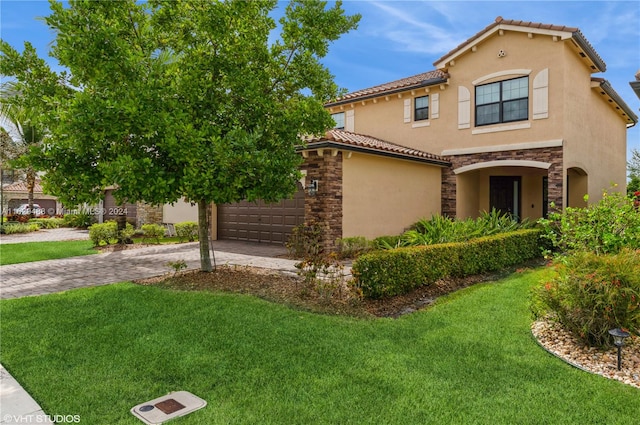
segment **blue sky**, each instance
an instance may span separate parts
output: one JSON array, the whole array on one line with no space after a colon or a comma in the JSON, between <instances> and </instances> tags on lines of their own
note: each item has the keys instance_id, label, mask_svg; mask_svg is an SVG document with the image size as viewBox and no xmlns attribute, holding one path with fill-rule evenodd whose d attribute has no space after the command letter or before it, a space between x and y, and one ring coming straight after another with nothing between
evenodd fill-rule
<instances>
[{"instance_id":1,"label":"blue sky","mask_svg":"<svg viewBox=\"0 0 640 425\"><path fill-rule=\"evenodd\" d=\"M346 0L343 5L348 14L360 13L362 17L358 30L344 36L334 44L324 62L334 75L337 84L350 92L434 69L433 62L465 40L484 28L500 16L504 18L578 27L607 64L607 72L593 75L606 78L629 106L640 116L640 101L628 85L640 68L640 1L472 1L368 1ZM30 41L42 57L46 57L49 45L55 36L38 18L49 14L48 2L41 0L0 0L0 37L20 50L24 40ZM628 150L640 148L640 124L628 130ZM56 60L49 58L52 67L57 68ZM283 2L279 7L283 8L287 4Z\"/></svg>"}]
</instances>

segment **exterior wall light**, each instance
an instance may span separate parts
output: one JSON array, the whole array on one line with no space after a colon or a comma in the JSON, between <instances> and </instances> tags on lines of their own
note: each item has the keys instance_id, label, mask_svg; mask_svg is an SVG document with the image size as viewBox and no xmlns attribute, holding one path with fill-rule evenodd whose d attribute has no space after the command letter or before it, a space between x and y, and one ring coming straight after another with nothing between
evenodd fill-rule
<instances>
[{"instance_id":1,"label":"exterior wall light","mask_svg":"<svg viewBox=\"0 0 640 425\"><path fill-rule=\"evenodd\" d=\"M630 333L618 328L612 329L608 331L610 335L612 335L614 339L614 344L617 348L617 368L620 372L621 368L621 349L624 345L624 339L630 336Z\"/></svg>"},{"instance_id":2,"label":"exterior wall light","mask_svg":"<svg viewBox=\"0 0 640 425\"><path fill-rule=\"evenodd\" d=\"M318 180L311 180L310 184L306 187L307 190L309 195L311 196L315 196L317 194L318 188Z\"/></svg>"}]
</instances>

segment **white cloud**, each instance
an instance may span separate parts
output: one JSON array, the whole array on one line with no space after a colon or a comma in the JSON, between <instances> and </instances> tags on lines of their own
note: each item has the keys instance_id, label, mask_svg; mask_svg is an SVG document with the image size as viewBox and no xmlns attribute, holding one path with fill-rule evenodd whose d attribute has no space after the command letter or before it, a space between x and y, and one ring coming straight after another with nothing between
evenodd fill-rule
<instances>
[{"instance_id":1,"label":"white cloud","mask_svg":"<svg viewBox=\"0 0 640 425\"><path fill-rule=\"evenodd\" d=\"M379 20L378 34L392 42L394 50L419 53L439 55L445 53L457 45L466 38L458 34L443 21L436 24L429 22L440 17L440 13L434 14L430 2L404 2L400 3L386 2L372 2L372 4L387 17Z\"/></svg>"}]
</instances>

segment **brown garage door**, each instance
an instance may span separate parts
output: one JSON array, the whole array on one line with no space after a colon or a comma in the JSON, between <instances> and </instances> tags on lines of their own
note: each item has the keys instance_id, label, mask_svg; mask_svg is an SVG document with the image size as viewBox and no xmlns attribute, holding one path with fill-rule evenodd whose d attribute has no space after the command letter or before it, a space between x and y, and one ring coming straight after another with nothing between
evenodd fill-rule
<instances>
[{"instance_id":1,"label":"brown garage door","mask_svg":"<svg viewBox=\"0 0 640 425\"><path fill-rule=\"evenodd\" d=\"M262 201L252 202L243 201L238 203L218 205L218 219L218 239L228 239L270 243L285 244L294 226L304 223L304 191L300 189L292 199L287 199L270 205Z\"/></svg>"}]
</instances>

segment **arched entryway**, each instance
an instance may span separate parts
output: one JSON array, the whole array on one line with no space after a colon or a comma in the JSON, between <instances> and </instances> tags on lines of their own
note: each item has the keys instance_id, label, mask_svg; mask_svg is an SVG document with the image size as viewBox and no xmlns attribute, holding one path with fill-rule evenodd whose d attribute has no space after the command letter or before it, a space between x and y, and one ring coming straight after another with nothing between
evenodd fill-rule
<instances>
[{"instance_id":1,"label":"arched entryway","mask_svg":"<svg viewBox=\"0 0 640 425\"><path fill-rule=\"evenodd\" d=\"M567 206L572 207L586 207L587 203L585 200L585 195L589 194L588 187L588 174L583 168L577 167L572 167L567 169L565 186L566 192Z\"/></svg>"},{"instance_id":2,"label":"arched entryway","mask_svg":"<svg viewBox=\"0 0 640 425\"><path fill-rule=\"evenodd\" d=\"M544 216L548 211L548 170L552 164L538 161L514 160L495 160L467 165L453 170L456 178L456 189L457 218L477 217L484 211L495 209L501 212L510 214L518 219L529 219L534 220Z\"/></svg>"},{"instance_id":3,"label":"arched entryway","mask_svg":"<svg viewBox=\"0 0 640 425\"><path fill-rule=\"evenodd\" d=\"M546 215L554 204L558 208L563 208L565 195L564 188L563 154L562 144L556 143L539 148L510 150L503 147L484 150L470 149L456 151L446 158L453 166L442 171L442 214L457 218L476 217L483 211L489 211L493 206L522 218L537 219Z\"/></svg>"}]
</instances>

